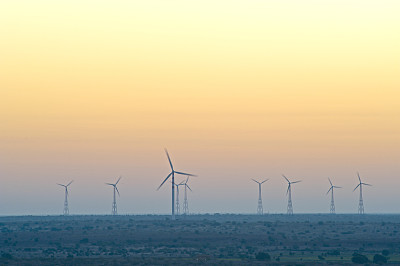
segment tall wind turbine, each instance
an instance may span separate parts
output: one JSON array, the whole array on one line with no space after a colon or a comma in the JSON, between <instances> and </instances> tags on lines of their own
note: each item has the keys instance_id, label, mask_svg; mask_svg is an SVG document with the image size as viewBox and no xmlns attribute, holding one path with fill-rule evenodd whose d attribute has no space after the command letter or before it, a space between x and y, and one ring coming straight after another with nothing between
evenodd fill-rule
<instances>
[{"instance_id":1,"label":"tall wind turbine","mask_svg":"<svg viewBox=\"0 0 400 266\"><path fill-rule=\"evenodd\" d=\"M290 182L288 178L284 175L282 175L286 180L288 183L287 193L288 195L288 199L287 214L292 215L293 215L293 209L291 195L291 185L297 183L301 182L301 180L292 182Z\"/></svg>"},{"instance_id":2,"label":"tall wind turbine","mask_svg":"<svg viewBox=\"0 0 400 266\"><path fill-rule=\"evenodd\" d=\"M267 179L261 182L255 181L257 180L251 179L258 184L259 190L259 196L258 201L257 214L259 215L263 215L263 209L261 191L261 185L265 182L269 180L270 179Z\"/></svg>"},{"instance_id":3,"label":"tall wind turbine","mask_svg":"<svg viewBox=\"0 0 400 266\"><path fill-rule=\"evenodd\" d=\"M357 185L353 191L354 192L359 186L360 194L359 199L358 214L364 214L364 208L362 192L362 185L372 186L372 185L365 183L362 182L360 176L358 172L357 171L357 175L359 180L359 184Z\"/></svg>"},{"instance_id":4,"label":"tall wind turbine","mask_svg":"<svg viewBox=\"0 0 400 266\"><path fill-rule=\"evenodd\" d=\"M104 183L107 185L113 186L113 196L112 211L112 215L117 215L117 209L116 196L116 192L117 192L119 197L120 194L118 190L117 185L122 177L120 176L115 184L109 183Z\"/></svg>"},{"instance_id":5,"label":"tall wind turbine","mask_svg":"<svg viewBox=\"0 0 400 266\"><path fill-rule=\"evenodd\" d=\"M74 181L70 181L67 185L59 184L59 183L57 184L65 188L65 199L64 204L63 215L69 215L68 198L68 186Z\"/></svg>"},{"instance_id":6,"label":"tall wind turbine","mask_svg":"<svg viewBox=\"0 0 400 266\"><path fill-rule=\"evenodd\" d=\"M189 176L188 176L185 182L184 184L183 182L184 188L185 186L184 195L183 212L184 215L188 215L189 214L189 210L187 196L187 190L188 188L191 192L192 191L188 184L187 185L189 178Z\"/></svg>"},{"instance_id":7,"label":"tall wind turbine","mask_svg":"<svg viewBox=\"0 0 400 266\"><path fill-rule=\"evenodd\" d=\"M327 193L326 193L327 195L330 191L331 193L331 199L330 212L331 214L335 214L335 210L334 197L334 188L342 188L338 186L334 186L329 178L328 179L331 186Z\"/></svg>"},{"instance_id":8,"label":"tall wind turbine","mask_svg":"<svg viewBox=\"0 0 400 266\"><path fill-rule=\"evenodd\" d=\"M189 176L196 176L194 175L176 171L174 169L169 155L167 150L165 149L166 154L171 168L171 172L170 173L161 184L157 189L158 191L164 183L168 180L171 175L172 177L172 181L171 179L172 187L172 220L176 219L175 218L175 208L174 210L175 204L175 190L174 192L175 186L175 174L177 174Z\"/></svg>"}]
</instances>

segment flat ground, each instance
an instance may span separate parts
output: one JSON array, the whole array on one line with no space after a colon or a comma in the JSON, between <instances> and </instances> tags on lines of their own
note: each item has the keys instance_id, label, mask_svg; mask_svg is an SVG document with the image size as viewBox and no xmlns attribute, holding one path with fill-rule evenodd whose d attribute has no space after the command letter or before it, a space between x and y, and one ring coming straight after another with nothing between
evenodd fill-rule
<instances>
[{"instance_id":1,"label":"flat ground","mask_svg":"<svg viewBox=\"0 0 400 266\"><path fill-rule=\"evenodd\" d=\"M144 265L178 265L205 264L240 265L244 264L261 265L266 262L255 258L262 253L268 253L270 258L269 264L295 265L324 264L334 265L341 264L350 264L354 252L367 256L371 262L375 254L385 254L389 263L400 264L400 215L334 215L300 214L291 216L283 215L223 215L215 214L182 216L172 222L168 216L150 215L128 216L34 216L0 217L0 265L129 265L133 264Z\"/></svg>"}]
</instances>

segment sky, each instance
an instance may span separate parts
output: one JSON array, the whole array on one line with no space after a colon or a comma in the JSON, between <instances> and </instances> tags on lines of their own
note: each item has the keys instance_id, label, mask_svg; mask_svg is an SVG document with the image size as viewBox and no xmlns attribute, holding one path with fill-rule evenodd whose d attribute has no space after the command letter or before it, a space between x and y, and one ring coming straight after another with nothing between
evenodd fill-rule
<instances>
[{"instance_id":1,"label":"sky","mask_svg":"<svg viewBox=\"0 0 400 266\"><path fill-rule=\"evenodd\" d=\"M114 1L83 0L57 1L6 1L0 3L0 215L53 215L62 213L64 190L55 183L67 183L71 180L69 204L71 214L111 214L112 188L104 184L123 176L119 185L118 211L122 214L168 214L171 208L171 188L169 183L155 191L170 171L164 148L168 148L175 169L199 175L190 180L189 207L191 213L256 213L258 186L249 179L270 179L263 187L264 212L271 213L286 213L286 183L281 174L301 182L292 187L294 213L329 213L328 176L340 189L336 190L336 212L341 213L357 213L358 193L352 191L357 184L357 170L365 182L374 185L363 190L366 213L399 213L400 123L400 2L396 0L303 0L213 0L191 1L178 0ZM178 183L186 177L177 177Z\"/></svg>"}]
</instances>

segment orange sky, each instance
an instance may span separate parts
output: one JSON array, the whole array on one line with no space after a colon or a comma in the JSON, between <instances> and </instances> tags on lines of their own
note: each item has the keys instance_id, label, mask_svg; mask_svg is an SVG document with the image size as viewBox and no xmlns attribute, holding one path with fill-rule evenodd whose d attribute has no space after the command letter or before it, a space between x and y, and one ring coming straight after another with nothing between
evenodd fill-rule
<instances>
[{"instance_id":1,"label":"orange sky","mask_svg":"<svg viewBox=\"0 0 400 266\"><path fill-rule=\"evenodd\" d=\"M169 148L180 169L197 173L201 176L194 181L193 212L252 212L256 210L256 188L248 179L260 176L271 177L269 192L265 187L265 201L271 201L269 212L285 212L285 185L281 177L282 173L304 180L293 196L301 212L325 212L329 203L324 194L328 175L348 189L342 192L342 212L356 211L357 195L350 192L356 183L355 171L359 171L375 186L369 190L373 212L399 212L398 207L384 204L398 195L392 184L400 185L397 180L400 151L400 33L400 1L200 1L78 1L59 2L40 0L36 1L1 1L0 6L0 167L3 184L0 190L0 202L14 202L0 205L0 214L57 213L62 205L62 192L53 183L75 179L75 213L108 212L112 192L102 185L120 174L124 176L125 196L120 198L126 213L168 213L169 186L158 192L154 191L169 170L162 148ZM133 203L148 198L147 204L138 206ZM48 198L37 194L41 188L48 193Z\"/></svg>"}]
</instances>

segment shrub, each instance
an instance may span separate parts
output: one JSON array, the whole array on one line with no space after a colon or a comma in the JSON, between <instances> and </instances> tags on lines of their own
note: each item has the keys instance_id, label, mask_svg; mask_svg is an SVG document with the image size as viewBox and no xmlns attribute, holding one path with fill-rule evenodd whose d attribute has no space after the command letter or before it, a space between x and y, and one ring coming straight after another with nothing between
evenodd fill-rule
<instances>
[{"instance_id":1,"label":"shrub","mask_svg":"<svg viewBox=\"0 0 400 266\"><path fill-rule=\"evenodd\" d=\"M387 262L387 258L384 256L379 254L375 254L373 258L373 263L378 264L386 264Z\"/></svg>"},{"instance_id":2,"label":"shrub","mask_svg":"<svg viewBox=\"0 0 400 266\"><path fill-rule=\"evenodd\" d=\"M352 262L358 264L363 264L368 263L369 260L368 259L365 255L360 254L356 253L354 253L352 258Z\"/></svg>"},{"instance_id":3,"label":"shrub","mask_svg":"<svg viewBox=\"0 0 400 266\"><path fill-rule=\"evenodd\" d=\"M255 255L255 256L257 260L260 260L267 261L271 260L271 258L269 254L264 252L260 252Z\"/></svg>"},{"instance_id":4,"label":"shrub","mask_svg":"<svg viewBox=\"0 0 400 266\"><path fill-rule=\"evenodd\" d=\"M4 253L0 256L4 259L11 259L14 257L10 254L8 253Z\"/></svg>"},{"instance_id":5,"label":"shrub","mask_svg":"<svg viewBox=\"0 0 400 266\"><path fill-rule=\"evenodd\" d=\"M384 256L388 256L390 254L389 250L385 250L387 249L383 250L382 251L382 255Z\"/></svg>"}]
</instances>

